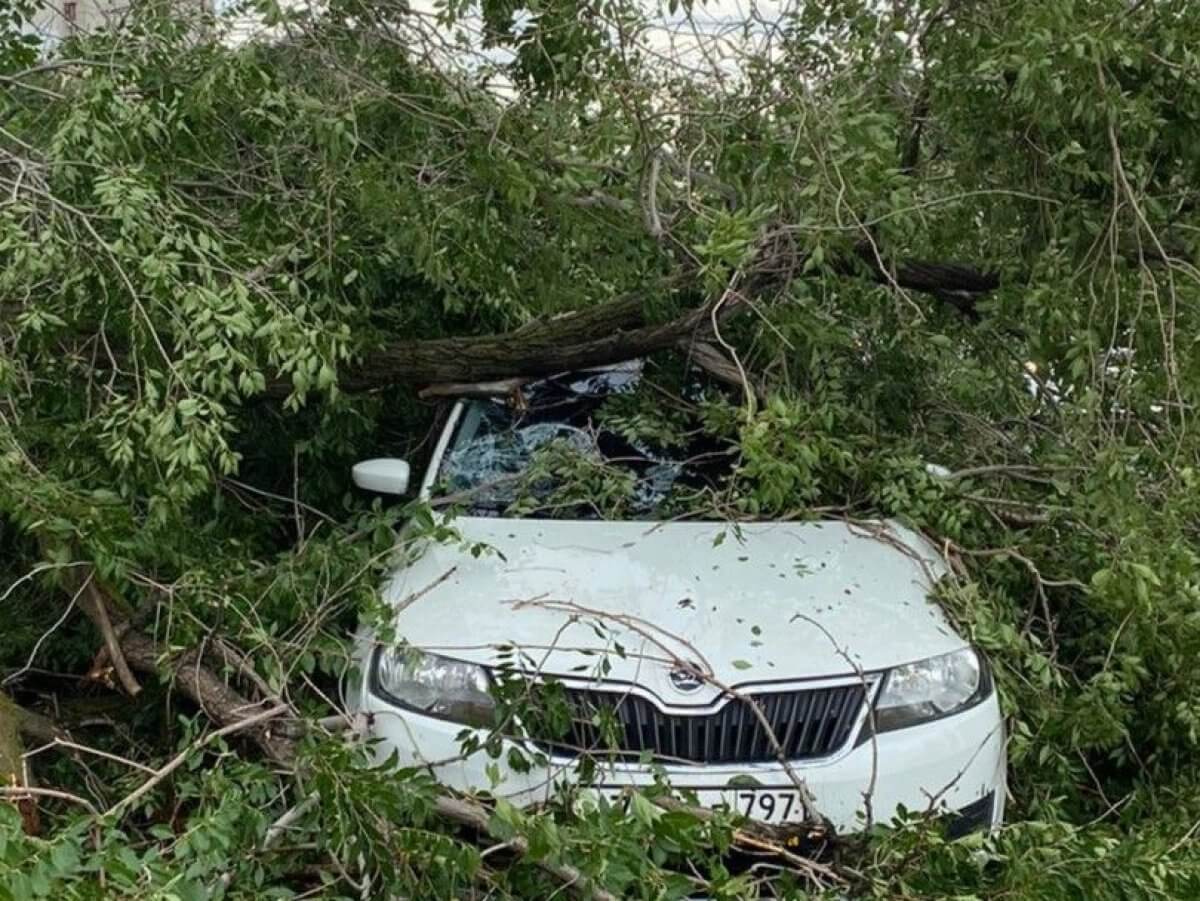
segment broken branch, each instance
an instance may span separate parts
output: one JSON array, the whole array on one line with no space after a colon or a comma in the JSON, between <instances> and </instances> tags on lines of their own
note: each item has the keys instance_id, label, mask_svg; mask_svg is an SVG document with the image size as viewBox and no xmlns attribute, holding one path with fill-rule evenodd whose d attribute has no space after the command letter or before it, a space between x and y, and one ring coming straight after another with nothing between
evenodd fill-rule
<instances>
[{"instance_id":1,"label":"broken branch","mask_svg":"<svg viewBox=\"0 0 1200 901\"><path fill-rule=\"evenodd\" d=\"M106 816L117 814L129 808L156 786L187 761L192 754L218 738L259 725L291 711L287 704L279 704L269 709L229 724L210 733L187 747L156 772L133 792L106 811Z\"/></svg>"},{"instance_id":2,"label":"broken branch","mask_svg":"<svg viewBox=\"0 0 1200 901\"><path fill-rule=\"evenodd\" d=\"M81 578L93 583L94 591L84 593L89 602L81 605L88 616L103 631L102 621L107 621L112 635L117 640L117 654L113 656L114 662L119 657L133 670L156 675L162 671L169 674L176 688L196 704L213 720L224 727L240 724L239 729L248 729L249 735L272 759L282 763L290 761L294 755L295 741L287 736L265 728L265 722L254 715L247 717L247 711L255 711L259 706L230 686L202 662L197 650L190 650L173 657L155 641L135 628L94 581L94 572L89 570ZM73 593L80 590L80 578L68 574L65 587Z\"/></svg>"},{"instance_id":3,"label":"broken branch","mask_svg":"<svg viewBox=\"0 0 1200 901\"><path fill-rule=\"evenodd\" d=\"M121 650L120 637L110 618L103 598L94 582L94 572L91 572L83 586L83 597L81 601L81 607L97 627L103 638L108 657L124 690L132 697L140 693L141 687L135 678Z\"/></svg>"},{"instance_id":4,"label":"broken branch","mask_svg":"<svg viewBox=\"0 0 1200 901\"><path fill-rule=\"evenodd\" d=\"M518 855L526 855L529 849L528 841L522 835L504 839L493 830L488 810L481 805L444 795L435 800L435 810L442 817L504 842L506 847ZM539 867L581 897L593 901L617 901L616 896L596 885L592 879L573 866L542 859L536 862Z\"/></svg>"}]
</instances>

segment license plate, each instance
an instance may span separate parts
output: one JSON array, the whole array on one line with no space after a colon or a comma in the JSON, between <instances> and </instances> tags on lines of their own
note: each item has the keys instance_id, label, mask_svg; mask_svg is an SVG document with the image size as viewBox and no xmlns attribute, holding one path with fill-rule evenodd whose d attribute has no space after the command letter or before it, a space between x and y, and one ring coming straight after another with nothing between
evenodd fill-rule
<instances>
[{"instance_id":1,"label":"license plate","mask_svg":"<svg viewBox=\"0 0 1200 901\"><path fill-rule=\"evenodd\" d=\"M723 808L757 821L772 824L801 823L805 821L805 809L797 791L793 788L772 788L749 786L745 787L719 789L691 788L700 806L713 809ZM611 803L620 804L628 800L624 789L618 787L607 787L601 790ZM688 790L677 787L688 797Z\"/></svg>"}]
</instances>

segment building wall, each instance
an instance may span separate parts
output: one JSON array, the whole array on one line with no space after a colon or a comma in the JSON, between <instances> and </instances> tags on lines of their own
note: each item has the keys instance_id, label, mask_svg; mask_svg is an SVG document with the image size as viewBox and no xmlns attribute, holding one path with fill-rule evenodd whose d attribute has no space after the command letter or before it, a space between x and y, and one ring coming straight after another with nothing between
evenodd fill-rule
<instances>
[{"instance_id":1,"label":"building wall","mask_svg":"<svg viewBox=\"0 0 1200 901\"><path fill-rule=\"evenodd\" d=\"M75 32L90 32L118 24L130 10L133 0L49 0L23 29L27 32L39 35L47 46L52 46ZM213 9L213 0L179 0L178 6L194 10Z\"/></svg>"},{"instance_id":2,"label":"building wall","mask_svg":"<svg viewBox=\"0 0 1200 901\"><path fill-rule=\"evenodd\" d=\"M28 30L41 36L49 42L57 42L77 30L90 31L105 27L125 13L129 6L128 2L108 2L104 0L53 0L44 5L39 13L35 14Z\"/></svg>"}]
</instances>

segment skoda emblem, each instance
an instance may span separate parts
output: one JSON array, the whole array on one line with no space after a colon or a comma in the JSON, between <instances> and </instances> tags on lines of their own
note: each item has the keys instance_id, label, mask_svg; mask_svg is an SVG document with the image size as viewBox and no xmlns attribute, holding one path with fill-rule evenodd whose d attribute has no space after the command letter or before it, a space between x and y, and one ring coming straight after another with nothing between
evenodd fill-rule
<instances>
[{"instance_id":1,"label":"skoda emblem","mask_svg":"<svg viewBox=\"0 0 1200 901\"><path fill-rule=\"evenodd\" d=\"M703 680L693 668L680 666L671 670L669 674L669 680L676 690L687 693L695 691L701 687Z\"/></svg>"}]
</instances>

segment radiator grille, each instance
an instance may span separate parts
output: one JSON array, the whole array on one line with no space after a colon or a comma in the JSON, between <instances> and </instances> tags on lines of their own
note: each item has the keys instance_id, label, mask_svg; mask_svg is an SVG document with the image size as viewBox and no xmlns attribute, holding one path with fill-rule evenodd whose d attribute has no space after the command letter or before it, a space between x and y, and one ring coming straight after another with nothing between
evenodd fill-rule
<instances>
[{"instance_id":1,"label":"radiator grille","mask_svg":"<svg viewBox=\"0 0 1200 901\"><path fill-rule=\"evenodd\" d=\"M714 712L664 713L647 699L627 693L567 687L564 694L573 716L569 733L555 741L534 741L557 756L576 756L584 752L604 753L614 751L635 757L647 752L658 760L708 764L766 762L779 759L761 719L769 724L787 761L825 757L846 744L862 707L866 693L862 684L840 686L746 695L732 698ZM755 702L764 716L760 719L750 707ZM606 721L616 725L611 732L603 727Z\"/></svg>"}]
</instances>

